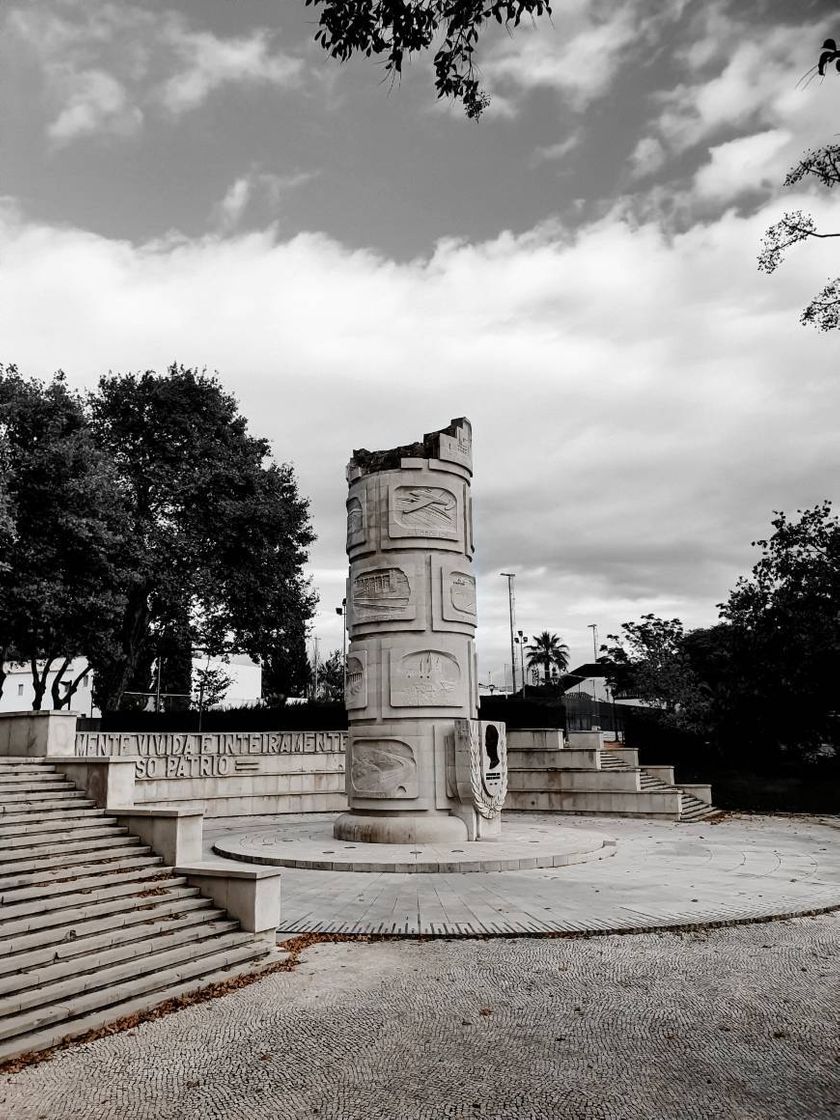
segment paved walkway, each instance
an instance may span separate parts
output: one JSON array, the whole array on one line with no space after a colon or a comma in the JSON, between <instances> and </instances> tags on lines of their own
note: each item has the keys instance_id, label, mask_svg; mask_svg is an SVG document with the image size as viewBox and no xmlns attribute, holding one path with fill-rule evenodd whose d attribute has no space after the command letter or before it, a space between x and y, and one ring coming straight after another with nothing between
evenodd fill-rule
<instances>
[{"instance_id":1,"label":"paved walkway","mask_svg":"<svg viewBox=\"0 0 840 1120\"><path fill-rule=\"evenodd\" d=\"M57 1055L53 1060L0 1081L0 1115L11 1120L496 1120L835 1120L840 1113L840 1038L836 1027L840 999L840 915L685 934L656 934L575 940L531 939L330 944L306 950L296 971L266 977L246 989Z\"/></svg>"},{"instance_id":2,"label":"paved walkway","mask_svg":"<svg viewBox=\"0 0 840 1120\"><path fill-rule=\"evenodd\" d=\"M825 822L805 817L734 817L692 825L616 818L564 817L548 814L511 814L511 826L526 817L540 827L560 830L565 834L600 832L617 839L615 857L566 867L470 874L367 873L285 869L282 880L282 927L284 931L466 936L642 930L800 914L840 906L840 819ZM207 821L207 843L237 833L255 833L266 818L247 820ZM311 827L312 817L299 819Z\"/></svg>"}]
</instances>

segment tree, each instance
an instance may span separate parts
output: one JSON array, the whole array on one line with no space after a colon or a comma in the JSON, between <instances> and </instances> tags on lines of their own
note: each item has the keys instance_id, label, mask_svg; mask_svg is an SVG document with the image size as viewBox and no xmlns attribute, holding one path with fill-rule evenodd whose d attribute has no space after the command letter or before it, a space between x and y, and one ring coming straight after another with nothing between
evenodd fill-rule
<instances>
[{"instance_id":1,"label":"tree","mask_svg":"<svg viewBox=\"0 0 840 1120\"><path fill-rule=\"evenodd\" d=\"M828 239L840 237L840 232L818 232L815 221L811 215L798 210L786 212L781 219L766 231L758 261L759 270L772 274L783 260L784 252L794 244L811 239ZM792 186L809 177L830 189L840 184L840 145L829 145L808 152L798 164L786 175L785 186ZM827 283L803 310L800 321L804 324L810 323L825 331L837 328L840 324L840 277Z\"/></svg>"},{"instance_id":2,"label":"tree","mask_svg":"<svg viewBox=\"0 0 840 1120\"><path fill-rule=\"evenodd\" d=\"M311 680L311 668L306 651L306 631L302 622L298 625L289 626L284 629L278 629L267 639L266 652L262 662L262 697L265 702L271 704L283 703L288 696L302 697L307 694Z\"/></svg>"},{"instance_id":3,"label":"tree","mask_svg":"<svg viewBox=\"0 0 840 1120\"><path fill-rule=\"evenodd\" d=\"M29 663L35 692L33 708L41 709L51 672L53 708L66 707L88 669L86 664L73 680L63 680L74 657L103 655L124 603L122 588L125 574L121 545L127 530L117 479L105 454L96 446L86 420L82 400L69 389L61 372L47 385L23 378L14 366L0 367L0 423L6 467L4 513L6 540L0 572L0 662L10 658Z\"/></svg>"},{"instance_id":4,"label":"tree","mask_svg":"<svg viewBox=\"0 0 840 1120\"><path fill-rule=\"evenodd\" d=\"M840 677L840 520L832 511L831 501L825 501L810 509L798 510L794 519L776 510L772 523L774 531L768 539L752 542L764 552L748 577L742 577L719 612L732 629L733 655L742 696L740 722L769 749L800 753L807 757L817 755L831 745L840 746L840 705L837 682Z\"/></svg>"},{"instance_id":5,"label":"tree","mask_svg":"<svg viewBox=\"0 0 840 1120\"><path fill-rule=\"evenodd\" d=\"M608 680L613 691L627 694L662 709L670 723L685 729L698 730L708 726L708 697L703 683L693 667L685 645L686 634L679 618L667 620L650 613L642 616L639 622L622 623L620 635L610 634L601 648L610 667Z\"/></svg>"},{"instance_id":6,"label":"tree","mask_svg":"<svg viewBox=\"0 0 840 1120\"><path fill-rule=\"evenodd\" d=\"M167 639L194 645L213 655L229 653L235 647L260 662L273 655L279 635L300 631L314 610L315 597L301 570L313 535L306 501L300 497L292 466L270 461L268 440L252 437L234 399L225 393L216 379L182 366L172 366L164 376L153 372L103 377L89 403L93 431L114 465L123 490L131 524L126 543L131 569L115 655L97 661L97 703L104 709L115 709L137 674Z\"/></svg>"},{"instance_id":7,"label":"tree","mask_svg":"<svg viewBox=\"0 0 840 1120\"><path fill-rule=\"evenodd\" d=\"M205 667L197 670L194 675L192 698L192 706L200 711L212 709L223 701L233 679L221 666L211 667L208 663Z\"/></svg>"},{"instance_id":8,"label":"tree","mask_svg":"<svg viewBox=\"0 0 840 1120\"><path fill-rule=\"evenodd\" d=\"M340 650L334 650L320 667L318 676L319 680L319 690L323 699L336 702L344 700L345 659Z\"/></svg>"},{"instance_id":9,"label":"tree","mask_svg":"<svg viewBox=\"0 0 840 1120\"><path fill-rule=\"evenodd\" d=\"M535 637L526 648L528 668L540 667L543 672L543 680L545 685L550 684L553 670L560 674L567 670L569 661L569 648L561 639L559 635L544 631Z\"/></svg>"},{"instance_id":10,"label":"tree","mask_svg":"<svg viewBox=\"0 0 840 1120\"><path fill-rule=\"evenodd\" d=\"M474 55L479 39L487 24L493 21L506 27L518 26L523 17L551 16L550 0L306 0L306 4L320 9L315 40L334 58L344 62L356 55L384 57L386 74L395 80L401 75L404 61L414 53L429 51L437 36L443 39L433 56L434 82L438 98L449 97L462 103L469 118L477 119L490 102L477 79Z\"/></svg>"}]
</instances>

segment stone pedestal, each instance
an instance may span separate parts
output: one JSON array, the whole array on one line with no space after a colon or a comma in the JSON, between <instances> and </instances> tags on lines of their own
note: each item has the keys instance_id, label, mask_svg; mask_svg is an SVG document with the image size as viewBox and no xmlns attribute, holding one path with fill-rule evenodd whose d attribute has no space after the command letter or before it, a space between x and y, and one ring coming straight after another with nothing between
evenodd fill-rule
<instances>
[{"instance_id":1,"label":"stone pedestal","mask_svg":"<svg viewBox=\"0 0 840 1120\"><path fill-rule=\"evenodd\" d=\"M336 821L335 837L366 842L404 843L456 842L480 838L479 811L465 795L456 773L456 721L476 721L478 698L475 650L476 592L471 562L474 553L470 488L472 467L470 423L462 418L415 444L377 452L356 450L348 467L347 546L350 564L347 598L348 651L346 701L349 723L346 781L350 810ZM495 737L497 782L506 781L503 727Z\"/></svg>"}]
</instances>

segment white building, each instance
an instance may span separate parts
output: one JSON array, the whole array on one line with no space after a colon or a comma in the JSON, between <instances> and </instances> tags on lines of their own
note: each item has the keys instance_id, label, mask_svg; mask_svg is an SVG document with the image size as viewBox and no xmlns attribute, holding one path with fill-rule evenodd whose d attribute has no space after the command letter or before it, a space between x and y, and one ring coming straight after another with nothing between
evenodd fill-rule
<instances>
[{"instance_id":1,"label":"white building","mask_svg":"<svg viewBox=\"0 0 840 1120\"><path fill-rule=\"evenodd\" d=\"M224 707L233 707L257 703L261 697L262 668L245 655L232 655L228 661L218 658L193 658L192 664L193 672L207 668L222 670L231 680L220 705ZM3 667L6 673L0 700L0 712L31 710L35 692L29 664L7 663ZM101 714L93 705L92 694L93 670L84 675L71 702L70 709L85 716L97 716ZM69 666L62 679L62 693L66 693L70 681L74 680L85 669L86 661L78 657ZM51 687L61 666L60 660L48 676L47 688L41 705L45 710L53 706Z\"/></svg>"}]
</instances>

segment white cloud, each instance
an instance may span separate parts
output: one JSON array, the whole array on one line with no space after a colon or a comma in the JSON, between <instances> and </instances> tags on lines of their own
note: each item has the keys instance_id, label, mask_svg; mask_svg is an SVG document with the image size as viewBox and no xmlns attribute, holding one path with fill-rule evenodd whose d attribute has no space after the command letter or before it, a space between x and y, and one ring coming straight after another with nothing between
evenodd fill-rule
<instances>
[{"instance_id":1,"label":"white cloud","mask_svg":"<svg viewBox=\"0 0 840 1120\"><path fill-rule=\"evenodd\" d=\"M239 226L246 211L257 201L263 202L272 215L276 211L287 194L309 183L319 175L317 171L296 171L284 174L261 171L256 168L239 177L231 184L215 210L214 226L222 234L230 233Z\"/></svg>"},{"instance_id":2,"label":"white cloud","mask_svg":"<svg viewBox=\"0 0 840 1120\"><path fill-rule=\"evenodd\" d=\"M612 214L571 237L553 225L480 243L442 241L430 258L400 264L369 252L351 251L322 235L308 232L279 243L270 231L195 240L173 237L141 246L7 216L0 229L0 299L6 323L3 358L38 376L62 366L76 383L91 384L104 370L163 368L173 360L218 370L258 432L271 437L277 456L295 461L319 531L312 568L333 573L343 568L344 467L353 446L390 447L466 413L475 424L481 671L503 665L507 643L503 570L516 570L520 627L562 631L581 660L589 655L587 624L598 621L602 634L649 609L684 617L690 625L713 620L715 604L753 560L748 542L765 534L772 509L796 509L829 496L840 467L834 419L840 406L835 339L799 327L798 309L832 269L830 250L802 248L773 278L756 273L755 258L762 230L778 215L772 206L749 220L731 213L668 241L654 223L632 227ZM340 585L324 577L321 648L341 641L332 610L340 598ZM840 228L840 201L827 197L815 216L824 228Z\"/></svg>"},{"instance_id":3,"label":"white cloud","mask_svg":"<svg viewBox=\"0 0 840 1120\"><path fill-rule=\"evenodd\" d=\"M251 197L252 189L252 179L248 176L244 176L235 180L228 189L218 208L217 224L221 231L226 232L231 230L237 226Z\"/></svg>"},{"instance_id":4,"label":"white cloud","mask_svg":"<svg viewBox=\"0 0 840 1120\"><path fill-rule=\"evenodd\" d=\"M54 74L53 80L59 82L65 89L65 104L48 128L48 136L56 142L64 143L81 136L107 131L127 135L137 131L142 125L143 115L141 110L130 102L126 89L115 77L100 70L91 69L73 73L68 71L64 75Z\"/></svg>"},{"instance_id":5,"label":"white cloud","mask_svg":"<svg viewBox=\"0 0 840 1120\"><path fill-rule=\"evenodd\" d=\"M781 129L774 129L729 141L711 148L709 152L710 161L699 169L694 178L694 188L698 196L705 199L730 200L745 192L754 191L776 185L783 180L787 159L779 160L780 153L789 148L791 133Z\"/></svg>"},{"instance_id":6,"label":"white cloud","mask_svg":"<svg viewBox=\"0 0 840 1120\"><path fill-rule=\"evenodd\" d=\"M494 99L500 98L507 116L514 111L521 96L539 88L555 90L577 112L609 91L622 69L637 64L659 39L664 28L679 20L688 0L671 0L666 8L649 0L626 0L621 5L593 0L567 0L555 8L552 21L538 20L534 26L520 25L511 35L499 36L481 61L481 74Z\"/></svg>"},{"instance_id":7,"label":"white cloud","mask_svg":"<svg viewBox=\"0 0 840 1120\"><path fill-rule=\"evenodd\" d=\"M780 185L787 168L796 162L805 146L826 144L836 132L836 97L833 90L814 82L809 86L798 81L813 63L814 47L830 24L826 21L801 25L746 22L737 16L737 5L728 10L721 4L711 4L700 10L694 22L695 35L687 46L676 52L677 63L687 79L675 87L654 97L659 112L648 128L669 155L679 155L709 144L707 163L696 172L693 181L696 199L727 204L745 193Z\"/></svg>"},{"instance_id":8,"label":"white cloud","mask_svg":"<svg viewBox=\"0 0 840 1120\"><path fill-rule=\"evenodd\" d=\"M178 114L194 109L203 103L211 92L226 84L268 84L288 89L299 84L303 70L302 61L272 49L272 38L266 30L257 30L245 37L223 40L209 33L188 31L180 20L169 19L161 31L161 45L170 47L180 61L181 68L162 85L158 94L162 102L171 113Z\"/></svg>"},{"instance_id":9,"label":"white cloud","mask_svg":"<svg viewBox=\"0 0 840 1120\"><path fill-rule=\"evenodd\" d=\"M258 28L244 36L224 38L192 28L182 14L174 11L152 12L142 5L104 0L67 0L57 5L46 0L33 0L25 5L18 3L7 9L0 25L7 47L33 60L40 69L48 118L45 130L54 143L65 143L89 135L130 135L138 132L149 113L164 111L173 117L198 108L219 88L267 85L284 90L298 87L303 77L303 62L278 48L275 35Z\"/></svg>"},{"instance_id":10,"label":"white cloud","mask_svg":"<svg viewBox=\"0 0 840 1120\"><path fill-rule=\"evenodd\" d=\"M662 168L667 158L665 150L659 139L648 135L639 140L630 157L630 164L634 178L641 178L653 174Z\"/></svg>"}]
</instances>

